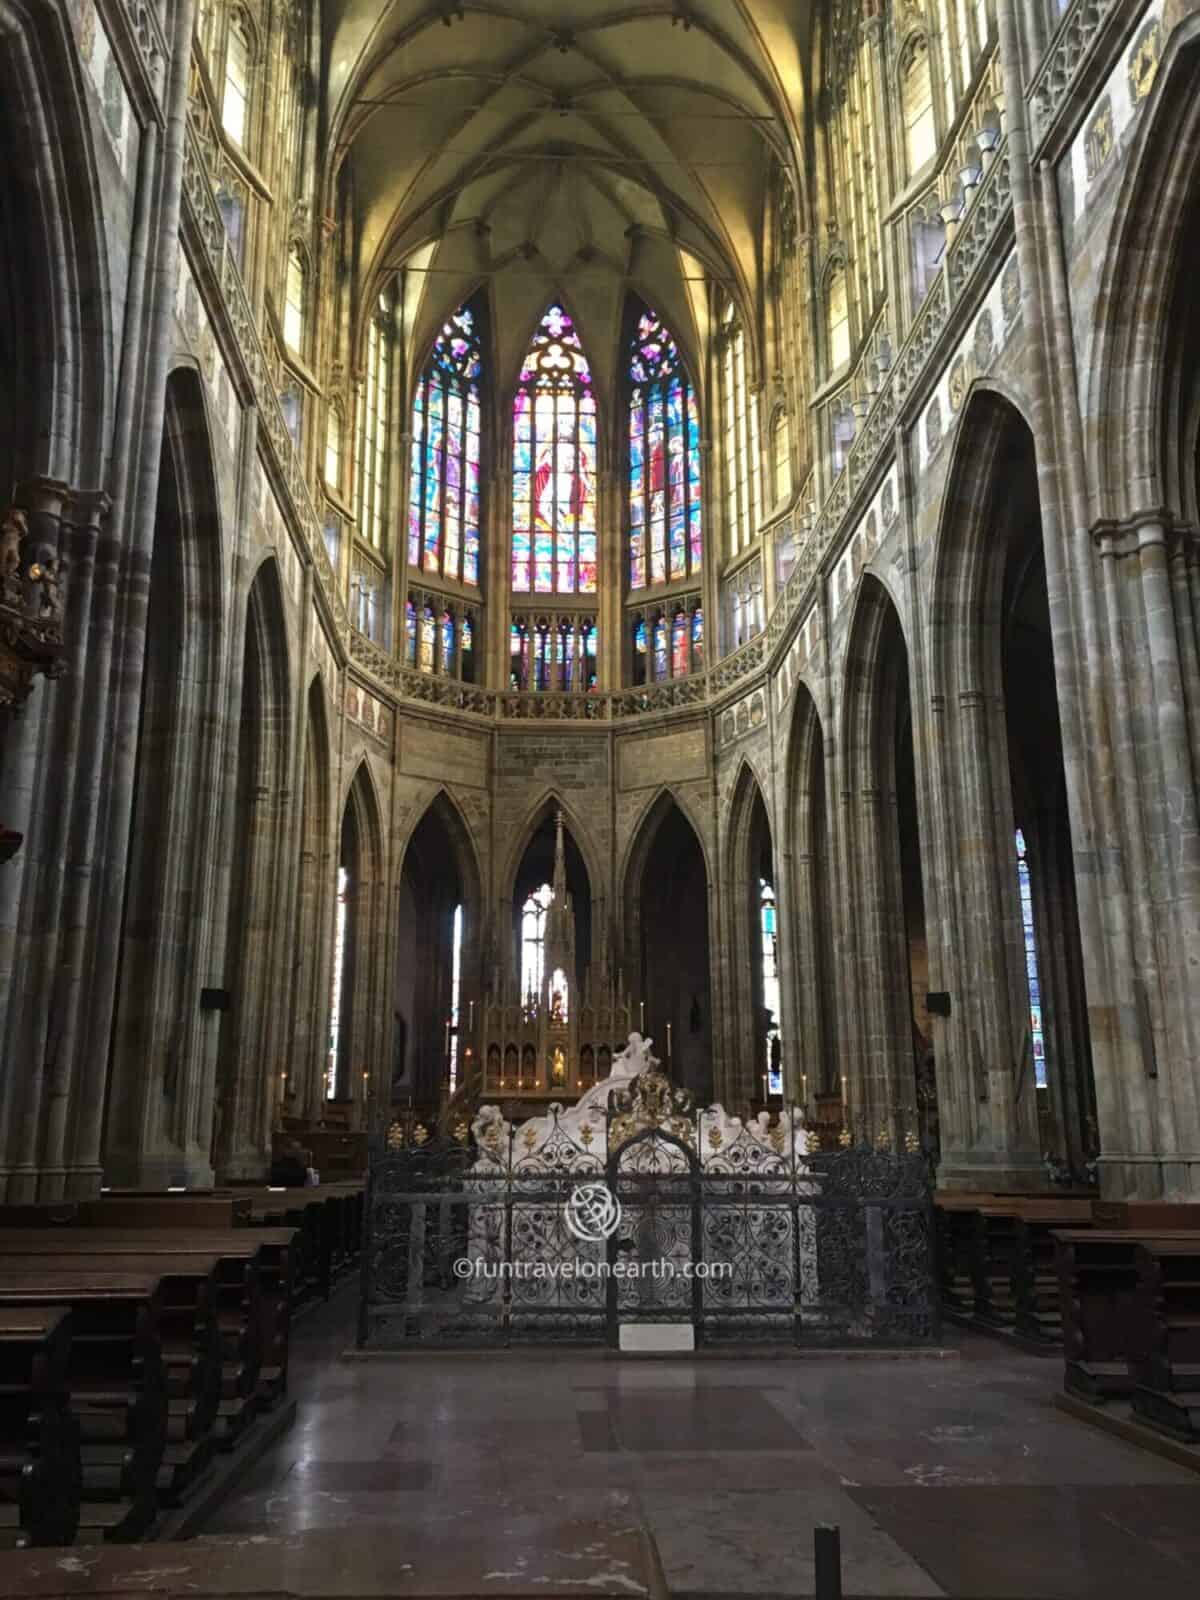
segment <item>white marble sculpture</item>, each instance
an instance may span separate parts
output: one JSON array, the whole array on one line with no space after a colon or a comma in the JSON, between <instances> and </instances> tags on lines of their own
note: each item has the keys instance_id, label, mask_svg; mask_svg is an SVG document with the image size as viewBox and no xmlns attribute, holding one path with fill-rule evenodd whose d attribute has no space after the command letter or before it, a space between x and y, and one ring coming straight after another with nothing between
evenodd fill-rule
<instances>
[{"instance_id":1,"label":"white marble sculpture","mask_svg":"<svg viewBox=\"0 0 1200 1600\"><path fill-rule=\"evenodd\" d=\"M602 1170L608 1154L608 1100L613 1091L631 1086L643 1074L659 1071L661 1064L652 1049L652 1040L635 1031L629 1035L626 1047L614 1057L611 1073L582 1094L572 1106L552 1102L545 1115L527 1120L519 1126L511 1158L514 1164L534 1165L553 1154L555 1168L563 1168L572 1145L580 1152L580 1171ZM770 1113L764 1110L748 1121L730 1114L716 1102L697 1114L698 1153L701 1167L723 1167L736 1147L746 1153L749 1141L761 1148L762 1157L790 1158L803 1171L807 1147L803 1113L784 1109L772 1124ZM472 1170L483 1176L508 1167L512 1129L497 1105L482 1105L471 1127L480 1155Z\"/></svg>"}]
</instances>

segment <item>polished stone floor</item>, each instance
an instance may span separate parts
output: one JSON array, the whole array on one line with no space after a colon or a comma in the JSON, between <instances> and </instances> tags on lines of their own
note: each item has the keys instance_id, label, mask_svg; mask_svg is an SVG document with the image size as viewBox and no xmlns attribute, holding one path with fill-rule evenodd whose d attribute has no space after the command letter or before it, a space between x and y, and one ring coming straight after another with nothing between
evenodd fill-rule
<instances>
[{"instance_id":1,"label":"polished stone floor","mask_svg":"<svg viewBox=\"0 0 1200 1600\"><path fill-rule=\"evenodd\" d=\"M205 1534L291 1535L320 1530L355 1545L405 1541L406 1530L453 1542L467 1527L494 1537L498 1573L520 1571L525 1543L542 1522L576 1518L617 1531L641 1523L653 1532L672 1595L812 1594L812 1528L821 1521L841 1526L846 1595L991 1597L995 1600L1125 1600L1141 1591L1168 1600L1200 1593L1200 1476L1062 1414L1052 1406L1061 1368L981 1338L959 1337L943 1359L624 1359L562 1354L427 1355L358 1362L339 1359L354 1318L352 1292L345 1292L297 1331L294 1390L300 1403L297 1424L214 1515Z\"/></svg>"}]
</instances>

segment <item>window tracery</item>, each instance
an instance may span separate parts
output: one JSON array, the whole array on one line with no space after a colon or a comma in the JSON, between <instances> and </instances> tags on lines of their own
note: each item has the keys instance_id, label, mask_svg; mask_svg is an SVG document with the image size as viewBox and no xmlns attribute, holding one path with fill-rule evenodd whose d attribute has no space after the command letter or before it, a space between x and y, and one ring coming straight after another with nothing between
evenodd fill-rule
<instances>
[{"instance_id":1,"label":"window tracery","mask_svg":"<svg viewBox=\"0 0 1200 1600\"><path fill-rule=\"evenodd\" d=\"M413 402L408 521L408 559L410 568L472 586L479 582L481 494L481 403L482 349L477 312L463 305L443 325L420 379Z\"/></svg>"},{"instance_id":2,"label":"window tracery","mask_svg":"<svg viewBox=\"0 0 1200 1600\"><path fill-rule=\"evenodd\" d=\"M476 646L479 612L475 606L413 588L408 591L405 604L403 658L405 665L431 675L451 677L470 684L476 680Z\"/></svg>"},{"instance_id":3,"label":"window tracery","mask_svg":"<svg viewBox=\"0 0 1200 1600\"><path fill-rule=\"evenodd\" d=\"M512 582L513 591L545 593L595 593L597 585L597 413L590 368L572 318L557 302L544 313L522 367L513 409L514 436Z\"/></svg>"},{"instance_id":4,"label":"window tracery","mask_svg":"<svg viewBox=\"0 0 1200 1600\"><path fill-rule=\"evenodd\" d=\"M722 335L723 462L725 478L727 553L731 558L748 547L756 537L762 516L761 497L761 467L757 399L751 392L747 374L746 337L730 309Z\"/></svg>"},{"instance_id":5,"label":"window tracery","mask_svg":"<svg viewBox=\"0 0 1200 1600\"><path fill-rule=\"evenodd\" d=\"M702 553L700 435L698 402L674 339L654 312L647 310L640 318L633 337L629 368L629 469L628 478L630 588L635 589L696 576L700 570Z\"/></svg>"},{"instance_id":6,"label":"window tracery","mask_svg":"<svg viewBox=\"0 0 1200 1600\"><path fill-rule=\"evenodd\" d=\"M687 676L704 670L704 611L700 593L685 596L664 606L639 607L628 614L632 655L632 681L635 687Z\"/></svg>"},{"instance_id":7,"label":"window tracery","mask_svg":"<svg viewBox=\"0 0 1200 1600\"><path fill-rule=\"evenodd\" d=\"M598 687L598 628L594 615L585 613L541 614L515 613L510 624L509 686L513 691L590 693Z\"/></svg>"},{"instance_id":8,"label":"window tracery","mask_svg":"<svg viewBox=\"0 0 1200 1600\"><path fill-rule=\"evenodd\" d=\"M302 247L294 241L288 251L282 326L285 345L298 354L303 354L304 345L307 293L307 268Z\"/></svg>"},{"instance_id":9,"label":"window tracery","mask_svg":"<svg viewBox=\"0 0 1200 1600\"><path fill-rule=\"evenodd\" d=\"M359 400L359 421L356 444L356 469L360 536L380 550L385 546L389 479L394 308L393 293L389 290L380 295L367 329L363 383Z\"/></svg>"},{"instance_id":10,"label":"window tracery","mask_svg":"<svg viewBox=\"0 0 1200 1600\"><path fill-rule=\"evenodd\" d=\"M247 149L251 106L251 75L254 62L254 53L249 24L240 12L234 11L227 27L221 101L221 123L226 134L243 149Z\"/></svg>"}]
</instances>

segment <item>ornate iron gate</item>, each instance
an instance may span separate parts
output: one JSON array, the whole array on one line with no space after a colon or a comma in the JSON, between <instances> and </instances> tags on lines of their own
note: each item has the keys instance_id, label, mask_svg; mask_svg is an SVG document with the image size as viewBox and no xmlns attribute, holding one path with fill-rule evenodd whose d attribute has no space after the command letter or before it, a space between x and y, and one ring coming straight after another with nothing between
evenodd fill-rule
<instances>
[{"instance_id":1,"label":"ornate iron gate","mask_svg":"<svg viewBox=\"0 0 1200 1600\"><path fill-rule=\"evenodd\" d=\"M485 1114L462 1139L420 1141L418 1129L374 1151L368 1181L358 1343L372 1349L527 1343L616 1344L622 1322L690 1322L698 1343L764 1343L824 1346L922 1344L938 1337L930 1175L923 1156L862 1145L832 1152L798 1154L788 1117L745 1124L710 1111L696 1111L642 1078L611 1096L600 1139L572 1136L556 1114L545 1138ZM577 1201L580 1188L606 1190L618 1220L609 1235L581 1236Z\"/></svg>"}]
</instances>

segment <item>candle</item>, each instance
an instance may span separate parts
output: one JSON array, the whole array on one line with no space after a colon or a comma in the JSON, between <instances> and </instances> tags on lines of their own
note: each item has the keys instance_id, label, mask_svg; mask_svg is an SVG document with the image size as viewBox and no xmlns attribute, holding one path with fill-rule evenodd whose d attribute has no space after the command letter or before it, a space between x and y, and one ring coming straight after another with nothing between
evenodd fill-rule
<instances>
[{"instance_id":1,"label":"candle","mask_svg":"<svg viewBox=\"0 0 1200 1600\"><path fill-rule=\"evenodd\" d=\"M807 1087L807 1074L802 1072L802 1106L807 1109L808 1100Z\"/></svg>"},{"instance_id":2,"label":"candle","mask_svg":"<svg viewBox=\"0 0 1200 1600\"><path fill-rule=\"evenodd\" d=\"M474 1007L474 1003L473 999L469 1001L469 1010L468 1025L469 1031L473 1031Z\"/></svg>"},{"instance_id":3,"label":"candle","mask_svg":"<svg viewBox=\"0 0 1200 1600\"><path fill-rule=\"evenodd\" d=\"M644 1034L645 1028L645 1009L644 1000L639 1002L639 1016L640 1020L639 1024L641 1032Z\"/></svg>"}]
</instances>

